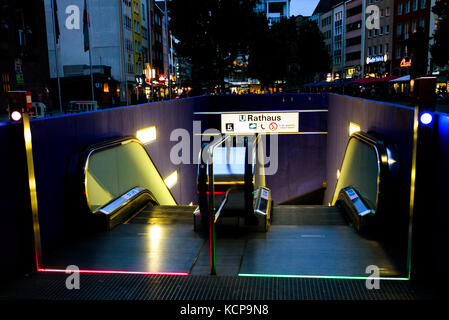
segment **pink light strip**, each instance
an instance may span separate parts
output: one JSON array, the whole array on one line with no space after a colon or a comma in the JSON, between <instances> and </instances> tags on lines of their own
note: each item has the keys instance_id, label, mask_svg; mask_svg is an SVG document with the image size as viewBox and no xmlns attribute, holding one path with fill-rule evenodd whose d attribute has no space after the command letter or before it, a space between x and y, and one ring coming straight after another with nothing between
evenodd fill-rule
<instances>
[{"instance_id":1,"label":"pink light strip","mask_svg":"<svg viewBox=\"0 0 449 320\"><path fill-rule=\"evenodd\" d=\"M106 274L120 274L143 275L165 275L184 276L188 276L189 274L190 273L184 272L155 272L133 271L128 271L106 270L85 270L79 269L81 270L65 269L58 269L42 268L38 268L37 272L42 272L65 273L76 272L83 273Z\"/></svg>"}]
</instances>

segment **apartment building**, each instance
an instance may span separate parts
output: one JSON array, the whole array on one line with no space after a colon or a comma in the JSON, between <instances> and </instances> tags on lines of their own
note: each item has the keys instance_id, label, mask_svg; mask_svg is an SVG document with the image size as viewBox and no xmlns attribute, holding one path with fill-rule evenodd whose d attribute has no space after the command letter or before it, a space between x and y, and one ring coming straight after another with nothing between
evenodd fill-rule
<instances>
[{"instance_id":1,"label":"apartment building","mask_svg":"<svg viewBox=\"0 0 449 320\"><path fill-rule=\"evenodd\" d=\"M364 55L365 19L365 2L361 0L350 0L345 3L346 16L345 27L345 57L344 70L346 79L355 79L362 77L364 73L364 63L363 59Z\"/></svg>"},{"instance_id":2,"label":"apartment building","mask_svg":"<svg viewBox=\"0 0 449 320\"><path fill-rule=\"evenodd\" d=\"M144 67L149 64L149 37L148 4L150 0L127 0L107 1L77 0L44 0L48 43L48 55L51 79L59 78L62 85L62 97L63 103L73 100L83 99L88 100L92 99L89 79L92 72L94 87L94 99L101 105L116 105L120 103L133 103L141 101L144 89L138 89L145 85ZM84 12L88 15L89 29L85 29ZM57 10L53 7L55 1L57 5ZM59 28L59 34L54 33Z\"/></svg>"},{"instance_id":3,"label":"apartment building","mask_svg":"<svg viewBox=\"0 0 449 320\"><path fill-rule=\"evenodd\" d=\"M394 16L394 0L366 0L366 6L369 10L369 6L374 5L373 11L368 10L370 14L376 14L379 18L379 22L376 28L365 28L365 41L364 46L365 55L364 59L365 65L365 77L381 77L391 75L392 69L393 36Z\"/></svg>"},{"instance_id":4,"label":"apartment building","mask_svg":"<svg viewBox=\"0 0 449 320\"><path fill-rule=\"evenodd\" d=\"M332 76L334 80L338 80L344 78L345 49L345 2L341 2L332 8L333 24L333 40L332 63Z\"/></svg>"}]
</instances>

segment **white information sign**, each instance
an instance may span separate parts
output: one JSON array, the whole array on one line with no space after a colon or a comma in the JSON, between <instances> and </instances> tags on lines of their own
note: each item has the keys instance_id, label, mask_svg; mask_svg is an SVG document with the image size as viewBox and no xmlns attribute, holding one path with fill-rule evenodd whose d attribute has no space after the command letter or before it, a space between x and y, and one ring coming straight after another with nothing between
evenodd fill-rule
<instances>
[{"instance_id":1,"label":"white information sign","mask_svg":"<svg viewBox=\"0 0 449 320\"><path fill-rule=\"evenodd\" d=\"M224 134L243 134L266 133L295 133L299 132L299 112L255 112L253 113L225 113L221 114L221 132Z\"/></svg>"}]
</instances>

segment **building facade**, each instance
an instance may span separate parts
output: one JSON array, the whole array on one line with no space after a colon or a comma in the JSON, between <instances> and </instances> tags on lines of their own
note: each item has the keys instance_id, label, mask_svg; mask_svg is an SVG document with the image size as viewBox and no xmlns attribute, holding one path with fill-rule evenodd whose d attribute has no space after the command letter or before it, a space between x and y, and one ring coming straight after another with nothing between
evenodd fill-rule
<instances>
[{"instance_id":1,"label":"building facade","mask_svg":"<svg viewBox=\"0 0 449 320\"><path fill-rule=\"evenodd\" d=\"M170 30L167 30L170 19L168 15L168 21L166 21L165 8L165 1L156 1L156 8L158 8L160 21L160 26L158 23L157 29L159 34L160 40L157 47L161 55L160 63L159 84L159 93L164 97L168 96L171 90L173 95L173 90L177 85L175 52L173 44L173 37Z\"/></svg>"},{"instance_id":2,"label":"building facade","mask_svg":"<svg viewBox=\"0 0 449 320\"><path fill-rule=\"evenodd\" d=\"M356 79L362 77L364 73L364 63L363 59L364 55L365 19L365 2L361 0L350 0L345 3L346 16L345 27L345 57L344 70L346 79Z\"/></svg>"},{"instance_id":3,"label":"building facade","mask_svg":"<svg viewBox=\"0 0 449 320\"><path fill-rule=\"evenodd\" d=\"M92 69L94 87L94 99L100 106L110 106L143 102L146 100L146 89L148 77L153 75L150 54L150 39L153 32L153 23L151 16L153 9L153 0L122 0L108 1L76 0L44 0L48 43L48 59L50 67L50 74L54 84L58 78L61 85L61 95L64 105L73 100L92 100L90 77ZM85 12L88 22L84 18Z\"/></svg>"},{"instance_id":4,"label":"building facade","mask_svg":"<svg viewBox=\"0 0 449 320\"><path fill-rule=\"evenodd\" d=\"M261 0L256 6L255 10L259 12L264 12L266 15L270 25L275 22L279 22L281 18L290 18L290 4L291 0Z\"/></svg>"},{"instance_id":5,"label":"building facade","mask_svg":"<svg viewBox=\"0 0 449 320\"><path fill-rule=\"evenodd\" d=\"M416 62L413 57L407 40L409 40L411 35L417 32L419 29L423 31L425 35L430 35L429 27L431 0L395 0L393 47L393 56L392 61L393 75L409 75L412 69L412 65ZM428 42L422 45L428 46Z\"/></svg>"},{"instance_id":6,"label":"building facade","mask_svg":"<svg viewBox=\"0 0 449 320\"><path fill-rule=\"evenodd\" d=\"M335 80L343 79L344 77L345 51L345 34L344 30L345 22L345 12L346 14L345 6L345 2L341 2L332 8L333 24L333 50L331 55L332 57L332 79Z\"/></svg>"},{"instance_id":7,"label":"building facade","mask_svg":"<svg viewBox=\"0 0 449 320\"><path fill-rule=\"evenodd\" d=\"M327 12L323 13L320 18L320 30L322 33L324 38L324 42L327 50L330 55L332 55L333 45L333 14L332 10Z\"/></svg>"},{"instance_id":8,"label":"building facade","mask_svg":"<svg viewBox=\"0 0 449 320\"><path fill-rule=\"evenodd\" d=\"M47 36L43 18L44 14L44 4L40 1L10 0L0 0L0 71L1 75L0 104L0 114L6 114L8 106L8 91L25 90L31 92L33 102L41 102L45 104L47 108L53 108L51 95L54 93L51 90L47 49Z\"/></svg>"},{"instance_id":9,"label":"building facade","mask_svg":"<svg viewBox=\"0 0 449 320\"><path fill-rule=\"evenodd\" d=\"M394 19L394 0L365 0L367 8L371 5L375 5L378 11L379 23L375 28L365 28L365 55L364 59L365 65L365 77L381 77L391 75L392 69L393 35Z\"/></svg>"}]
</instances>

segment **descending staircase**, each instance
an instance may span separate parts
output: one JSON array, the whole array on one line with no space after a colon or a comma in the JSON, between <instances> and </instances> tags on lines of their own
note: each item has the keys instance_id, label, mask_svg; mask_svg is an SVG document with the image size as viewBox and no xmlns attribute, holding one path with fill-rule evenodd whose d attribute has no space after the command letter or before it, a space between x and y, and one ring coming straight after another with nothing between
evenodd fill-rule
<instances>
[{"instance_id":1,"label":"descending staircase","mask_svg":"<svg viewBox=\"0 0 449 320\"><path fill-rule=\"evenodd\" d=\"M193 224L193 211L195 210L195 206L148 206L143 210L139 213L127 221L127 223L134 224Z\"/></svg>"},{"instance_id":2,"label":"descending staircase","mask_svg":"<svg viewBox=\"0 0 449 320\"><path fill-rule=\"evenodd\" d=\"M347 225L347 224L340 210L336 207L313 205L280 205L275 207L274 205L272 217L272 225Z\"/></svg>"}]
</instances>

